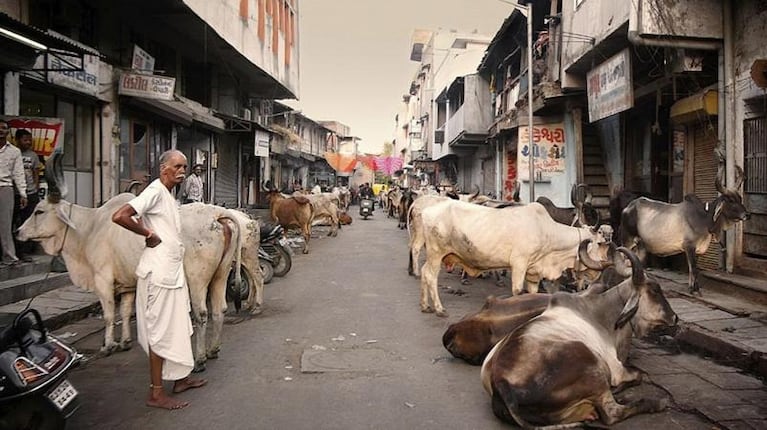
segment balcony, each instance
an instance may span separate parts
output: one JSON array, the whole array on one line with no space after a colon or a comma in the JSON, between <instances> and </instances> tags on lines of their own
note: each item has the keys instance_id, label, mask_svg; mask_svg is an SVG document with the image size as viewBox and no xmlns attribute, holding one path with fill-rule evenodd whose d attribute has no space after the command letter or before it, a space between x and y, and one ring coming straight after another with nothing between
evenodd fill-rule
<instances>
[{"instance_id":1,"label":"balcony","mask_svg":"<svg viewBox=\"0 0 767 430\"><path fill-rule=\"evenodd\" d=\"M459 78L447 89L444 99L448 118L445 124L438 129L444 131L444 140L451 147L467 146L476 146L484 144L488 135L488 129L492 122L492 116L489 92L486 89L486 84L478 75L474 74ZM453 106L458 106L456 110L452 111Z\"/></svg>"}]
</instances>

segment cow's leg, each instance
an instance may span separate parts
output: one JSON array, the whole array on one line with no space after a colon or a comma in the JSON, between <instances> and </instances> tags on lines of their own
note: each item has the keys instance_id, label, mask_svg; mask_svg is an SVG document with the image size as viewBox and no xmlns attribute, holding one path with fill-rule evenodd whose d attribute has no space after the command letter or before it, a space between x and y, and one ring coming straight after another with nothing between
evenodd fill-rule
<instances>
[{"instance_id":1,"label":"cow's leg","mask_svg":"<svg viewBox=\"0 0 767 430\"><path fill-rule=\"evenodd\" d=\"M101 353L110 354L116 350L119 346L114 339L115 299L115 290L111 274L103 274L106 276L101 276L97 275L95 279L95 292L99 300L102 309L105 327L104 344L101 349Z\"/></svg>"},{"instance_id":2,"label":"cow's leg","mask_svg":"<svg viewBox=\"0 0 767 430\"><path fill-rule=\"evenodd\" d=\"M615 399L612 392L607 388L600 398L596 401L596 405L603 422L609 426L635 415L642 413L651 413L663 411L668 405L668 399L655 399L643 398L630 402L625 405L619 404Z\"/></svg>"},{"instance_id":3,"label":"cow's leg","mask_svg":"<svg viewBox=\"0 0 767 430\"><path fill-rule=\"evenodd\" d=\"M209 340L205 358L212 359L218 358L221 344L220 339L224 321L224 314L227 308L226 297L226 285L228 274L217 274L213 281L211 282L209 294L210 296L210 311L212 323L212 331L208 338Z\"/></svg>"},{"instance_id":4,"label":"cow's leg","mask_svg":"<svg viewBox=\"0 0 767 430\"><path fill-rule=\"evenodd\" d=\"M207 290L206 285L200 285L200 282L193 281L188 284L190 295L192 321L194 328L192 339L194 353L195 365L193 371L200 372L205 370L206 354L206 343L208 312L206 297Z\"/></svg>"},{"instance_id":5,"label":"cow's leg","mask_svg":"<svg viewBox=\"0 0 767 430\"><path fill-rule=\"evenodd\" d=\"M304 243L303 254L308 254L309 252L309 242L311 234L311 221L309 222L304 224L302 228L303 236L305 241Z\"/></svg>"},{"instance_id":6,"label":"cow's leg","mask_svg":"<svg viewBox=\"0 0 767 430\"><path fill-rule=\"evenodd\" d=\"M408 271L409 274L417 277L421 275L420 270L419 262L420 258L420 253L424 243L421 233L418 227L414 226L415 227L411 232L412 236L410 242L410 257Z\"/></svg>"},{"instance_id":7,"label":"cow's leg","mask_svg":"<svg viewBox=\"0 0 767 430\"><path fill-rule=\"evenodd\" d=\"M331 215L331 229L328 235L329 236L336 237L338 233L339 223L338 216L336 215Z\"/></svg>"},{"instance_id":8,"label":"cow's leg","mask_svg":"<svg viewBox=\"0 0 767 430\"><path fill-rule=\"evenodd\" d=\"M121 339L119 344L120 350L125 351L130 350L132 346L131 329L130 319L133 311L133 306L135 299L135 292L127 292L120 295L120 311L122 323L121 332Z\"/></svg>"},{"instance_id":9,"label":"cow's leg","mask_svg":"<svg viewBox=\"0 0 767 430\"><path fill-rule=\"evenodd\" d=\"M526 261L522 262L513 262L510 264L511 270L511 277L510 275L512 294L514 295L518 295L523 293L525 289L526 279L527 266L527 262ZM536 289L537 292L537 286Z\"/></svg>"},{"instance_id":10,"label":"cow's leg","mask_svg":"<svg viewBox=\"0 0 767 430\"><path fill-rule=\"evenodd\" d=\"M425 263L422 267L421 282L421 311L428 313L436 311L437 316L444 317L449 316L442 304L438 294L438 277L441 265L441 258L428 255L427 249L427 259ZM433 308L428 305L429 299L431 299Z\"/></svg>"},{"instance_id":11,"label":"cow's leg","mask_svg":"<svg viewBox=\"0 0 767 430\"><path fill-rule=\"evenodd\" d=\"M690 293L696 293L700 294L700 287L698 281L697 254L696 255L694 246L689 246L689 245L685 247L685 252L688 264L688 281L689 289Z\"/></svg>"},{"instance_id":12,"label":"cow's leg","mask_svg":"<svg viewBox=\"0 0 767 430\"><path fill-rule=\"evenodd\" d=\"M255 273L252 273L246 268L245 272L249 283L249 295L246 304L247 309L249 309L251 315L259 315L263 310L262 306L263 302L264 287L263 278L260 268L256 268Z\"/></svg>"}]
</instances>

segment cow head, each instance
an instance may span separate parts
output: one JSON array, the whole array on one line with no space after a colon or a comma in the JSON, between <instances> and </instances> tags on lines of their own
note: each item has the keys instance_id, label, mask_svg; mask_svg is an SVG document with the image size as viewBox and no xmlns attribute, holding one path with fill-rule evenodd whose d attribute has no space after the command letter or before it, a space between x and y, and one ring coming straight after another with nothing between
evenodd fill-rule
<instances>
[{"instance_id":1,"label":"cow head","mask_svg":"<svg viewBox=\"0 0 767 430\"><path fill-rule=\"evenodd\" d=\"M750 219L750 214L742 203L742 199L739 190L744 180L744 174L741 166L736 166L736 182L735 187L729 189L722 186L722 177L724 169L719 169L715 183L717 189L721 195L714 201L714 209L713 220L716 225L721 227L721 229L725 229L739 221L744 221Z\"/></svg>"},{"instance_id":2,"label":"cow head","mask_svg":"<svg viewBox=\"0 0 767 430\"><path fill-rule=\"evenodd\" d=\"M47 199L40 202L35 208L33 213L18 230L17 237L19 241L26 241L30 240L40 242L45 252L51 255L55 255L60 252L67 233L68 228L77 229L70 217L71 213L72 204L63 200L51 201L56 199Z\"/></svg>"},{"instance_id":3,"label":"cow head","mask_svg":"<svg viewBox=\"0 0 767 430\"><path fill-rule=\"evenodd\" d=\"M623 282L629 282L632 287L631 294L625 304L615 324L616 330L630 322L636 336L641 338L658 328L672 327L676 325L678 318L667 301L660 286L656 280L648 278L638 257L627 248L621 247L617 249L631 261L632 277Z\"/></svg>"}]
</instances>

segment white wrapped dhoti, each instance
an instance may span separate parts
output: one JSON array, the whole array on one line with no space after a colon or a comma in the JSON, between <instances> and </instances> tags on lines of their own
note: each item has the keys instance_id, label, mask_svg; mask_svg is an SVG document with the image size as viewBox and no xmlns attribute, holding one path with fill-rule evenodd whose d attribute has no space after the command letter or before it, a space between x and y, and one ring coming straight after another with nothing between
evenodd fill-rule
<instances>
[{"instance_id":1,"label":"white wrapped dhoti","mask_svg":"<svg viewBox=\"0 0 767 430\"><path fill-rule=\"evenodd\" d=\"M152 283L152 273L138 280L136 298L136 309L138 342L148 355L150 349L157 355L164 359L162 374L162 380L178 380L187 377L194 367L194 361L191 343L191 337L193 330L189 314L190 310L190 304L188 288L185 284L180 288L165 288Z\"/></svg>"}]
</instances>

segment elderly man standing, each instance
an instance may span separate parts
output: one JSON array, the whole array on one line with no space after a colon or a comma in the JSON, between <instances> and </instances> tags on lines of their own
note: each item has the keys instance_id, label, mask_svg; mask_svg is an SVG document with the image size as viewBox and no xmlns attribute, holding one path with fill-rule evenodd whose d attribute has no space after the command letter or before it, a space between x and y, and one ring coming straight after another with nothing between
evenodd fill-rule
<instances>
[{"instance_id":1,"label":"elderly man standing","mask_svg":"<svg viewBox=\"0 0 767 430\"><path fill-rule=\"evenodd\" d=\"M152 182L144 191L113 214L112 221L133 232L145 237L145 248L136 271L138 278L136 297L136 306L138 341L150 357L150 393L146 402L147 406L169 409L181 409L189 404L170 397L164 391L162 380L175 380L173 392L178 393L204 385L208 381L189 378L194 362L191 343L192 325L189 313L190 309L189 294L183 265L184 249L180 238L181 228L178 206L170 191L184 180L187 165L186 158L181 152L173 150L164 152L160 157L160 178Z\"/></svg>"},{"instance_id":2,"label":"elderly man standing","mask_svg":"<svg viewBox=\"0 0 767 430\"><path fill-rule=\"evenodd\" d=\"M23 209L27 205L26 182L21 151L7 140L10 129L9 124L4 120L0 120L0 244L2 248L2 265L13 265L18 264L19 260L16 254L12 231L14 204L14 183L19 195L19 207Z\"/></svg>"},{"instance_id":3,"label":"elderly man standing","mask_svg":"<svg viewBox=\"0 0 767 430\"><path fill-rule=\"evenodd\" d=\"M203 202L203 182L201 177L202 171L202 164L195 164L193 168L193 173L187 177L183 184L184 203Z\"/></svg>"}]
</instances>

